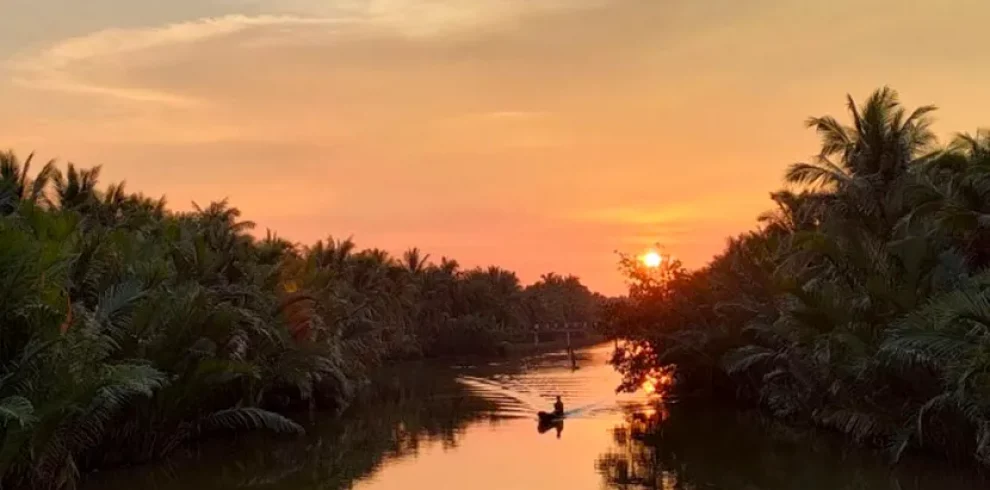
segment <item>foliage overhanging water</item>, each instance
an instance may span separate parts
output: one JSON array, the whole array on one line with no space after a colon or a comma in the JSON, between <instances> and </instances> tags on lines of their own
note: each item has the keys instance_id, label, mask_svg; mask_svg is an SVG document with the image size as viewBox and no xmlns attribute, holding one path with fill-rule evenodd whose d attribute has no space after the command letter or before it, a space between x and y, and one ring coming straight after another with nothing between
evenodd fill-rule
<instances>
[{"instance_id":1,"label":"foliage overhanging water","mask_svg":"<svg viewBox=\"0 0 990 490\"><path fill-rule=\"evenodd\" d=\"M601 345L579 351L576 371L562 352L509 361L447 367L426 364L406 365L385 374L372 393L341 421L315 417L308 425L308 435L302 440L241 439L210 444L162 464L92 475L88 489L149 488L166 490L239 488L292 489L508 489L551 488L584 489L720 489L724 490L845 489L933 490L982 488L982 482L943 466L911 464L890 469L875 453L845 448L839 440L793 430L748 415L651 403L643 393L615 395L619 377L606 363L611 346ZM548 410L554 394L562 394L568 416L561 427L538 428L535 411Z\"/></svg>"}]
</instances>

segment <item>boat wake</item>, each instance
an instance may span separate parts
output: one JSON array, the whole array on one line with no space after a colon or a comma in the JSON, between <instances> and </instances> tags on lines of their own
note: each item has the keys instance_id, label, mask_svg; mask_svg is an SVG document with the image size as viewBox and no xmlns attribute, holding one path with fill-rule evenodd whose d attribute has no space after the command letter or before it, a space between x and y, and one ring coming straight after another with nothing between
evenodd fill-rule
<instances>
[{"instance_id":1,"label":"boat wake","mask_svg":"<svg viewBox=\"0 0 990 490\"><path fill-rule=\"evenodd\" d=\"M533 386L522 381L532 380L492 379L463 375L458 377L458 381L470 389L474 394L497 404L499 415L512 418L532 418L540 411L549 411L557 395L561 395L565 402L576 401L581 404L565 410L564 415L568 418L592 417L601 414L614 412L618 407L613 399L590 400L573 390L552 388L555 384Z\"/></svg>"},{"instance_id":2,"label":"boat wake","mask_svg":"<svg viewBox=\"0 0 990 490\"><path fill-rule=\"evenodd\" d=\"M539 411L551 412L556 395L561 397L565 407L565 417L572 419L611 417L631 411L649 410L652 405L648 395L642 392L618 394L614 390L621 382L621 377L607 362L610 355L609 347L605 346L580 352L581 367L574 370L566 354L556 353L533 357L524 361L522 370L511 373L492 372L480 366L463 369L457 379L474 394L495 404L498 416L510 418L536 418Z\"/></svg>"}]
</instances>

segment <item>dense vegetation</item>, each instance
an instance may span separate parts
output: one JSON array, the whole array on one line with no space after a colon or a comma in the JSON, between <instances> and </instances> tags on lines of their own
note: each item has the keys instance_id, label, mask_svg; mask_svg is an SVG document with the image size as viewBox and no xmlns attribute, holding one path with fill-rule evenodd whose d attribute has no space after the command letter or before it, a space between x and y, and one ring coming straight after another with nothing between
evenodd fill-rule
<instances>
[{"instance_id":1,"label":"dense vegetation","mask_svg":"<svg viewBox=\"0 0 990 490\"><path fill-rule=\"evenodd\" d=\"M703 269L688 272L674 260L649 270L630 257L621 259L631 285L628 299L616 307L612 334L630 340L616 355L613 363L624 373L626 387L635 387L662 372L673 373L675 394L713 397L758 407L794 423L808 423L842 432L857 441L888 448L896 461L908 449L932 452L952 459L990 463L990 138L986 132L958 135L948 146L940 146L930 128L931 106L909 111L899 103L896 92L884 87L871 95L861 107L848 99L849 126L830 116L811 118L807 124L821 135L822 149L812 162L793 164L786 172L787 189L771 194L778 209L761 217L761 228L730 240L727 249Z\"/></svg>"},{"instance_id":2,"label":"dense vegetation","mask_svg":"<svg viewBox=\"0 0 990 490\"><path fill-rule=\"evenodd\" d=\"M106 490L140 488L170 489L195 488L235 488L258 487L275 490L351 489L359 481L376 472L388 461L412 456L434 444L449 449L459 446L466 427L473 423L498 423L495 403L478 396L465 385L456 381L453 371L434 363L406 364L399 366L387 366L373 374L371 385L360 393L352 408L338 420L315 416L304 438L281 441L262 439L266 434L244 435L236 446L222 440L208 441L196 447L178 451L166 464L146 465L119 471L100 472L87 479L86 486Z\"/></svg>"},{"instance_id":3,"label":"dense vegetation","mask_svg":"<svg viewBox=\"0 0 990 490\"><path fill-rule=\"evenodd\" d=\"M85 469L152 460L166 455L184 443L216 431L266 429L288 433L301 432L299 424L275 412L309 406L339 411L346 406L374 368L389 360L456 354L490 353L532 323L586 319L600 300L573 278L550 275L524 290L515 274L499 268L462 270L450 259L433 264L416 248L397 259L378 249L358 251L350 240L327 240L308 247L299 247L270 234L261 240L250 235L251 223L239 220L239 212L222 201L186 214L167 211L164 200L126 193L122 184L97 189L98 168L80 169L70 164L63 173L51 162L30 177L30 157L22 163L12 152L0 154L0 487L70 488Z\"/></svg>"},{"instance_id":4,"label":"dense vegetation","mask_svg":"<svg viewBox=\"0 0 990 490\"><path fill-rule=\"evenodd\" d=\"M655 414L639 412L628 413L625 423L612 428L613 446L599 456L595 466L608 489L627 490L711 489L726 490L929 490L937 489L974 490L986 488L987 480L978 475L920 458L911 458L911 463L892 468L881 458L867 451L851 451L840 440L807 430L801 430L761 413L749 411L733 411L730 407L700 406L690 403L671 403Z\"/></svg>"}]
</instances>

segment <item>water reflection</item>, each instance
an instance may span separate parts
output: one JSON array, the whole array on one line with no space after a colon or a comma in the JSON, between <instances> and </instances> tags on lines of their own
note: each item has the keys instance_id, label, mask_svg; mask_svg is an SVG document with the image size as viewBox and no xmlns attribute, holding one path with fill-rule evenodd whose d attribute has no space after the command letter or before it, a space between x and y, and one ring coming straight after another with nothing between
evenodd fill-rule
<instances>
[{"instance_id":1,"label":"water reflection","mask_svg":"<svg viewBox=\"0 0 990 490\"><path fill-rule=\"evenodd\" d=\"M547 422L539 421L537 429L538 433L542 434L552 429L554 429L556 433L556 437L560 440L564 425L563 420L556 420Z\"/></svg>"},{"instance_id":2,"label":"water reflection","mask_svg":"<svg viewBox=\"0 0 990 490\"><path fill-rule=\"evenodd\" d=\"M377 380L372 391L341 420L313 418L304 439L277 441L258 437L216 441L161 464L96 474L86 484L92 490L191 490L251 488L270 490L393 490L617 489L738 490L929 490L986 488L958 473L936 465L909 464L892 471L870 452L844 450L830 438L817 438L757 418L678 405L650 405L642 394L615 395L620 378L606 363L611 348L600 346L579 352L577 371L565 353L455 367L404 364ZM551 409L555 395L563 396L566 418L540 425L535 412Z\"/></svg>"},{"instance_id":3,"label":"water reflection","mask_svg":"<svg viewBox=\"0 0 990 490\"><path fill-rule=\"evenodd\" d=\"M426 366L407 367L384 374L375 382L375 391L366 393L365 400L352 409L344 420L314 420L308 426L305 440L277 441L257 436L214 442L174 457L164 464L96 474L87 479L87 487L94 489L163 489L168 490L261 487L269 489L346 489L375 472L388 461L416 456L425 446L438 445L446 450L455 450L467 425L497 425L501 417L494 409L496 403L474 395L446 369Z\"/></svg>"},{"instance_id":4,"label":"water reflection","mask_svg":"<svg viewBox=\"0 0 990 490\"><path fill-rule=\"evenodd\" d=\"M947 488L963 490L986 488L988 482L966 470L955 471L930 461L912 461L893 468L885 464L878 454L849 448L836 439L811 432L789 428L758 416L675 404L652 413L628 412L624 423L613 428L613 445L597 459L596 467L608 488L629 489L699 490L704 489L735 490L792 490L796 489L829 490L941 490Z\"/></svg>"}]
</instances>

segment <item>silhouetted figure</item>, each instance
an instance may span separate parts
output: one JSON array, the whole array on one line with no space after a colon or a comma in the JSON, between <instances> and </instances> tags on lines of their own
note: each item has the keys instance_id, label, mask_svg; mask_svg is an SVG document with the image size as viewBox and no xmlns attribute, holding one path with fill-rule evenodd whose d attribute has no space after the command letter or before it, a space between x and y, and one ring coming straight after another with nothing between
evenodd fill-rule
<instances>
[{"instance_id":1,"label":"silhouetted figure","mask_svg":"<svg viewBox=\"0 0 990 490\"><path fill-rule=\"evenodd\" d=\"M541 411L537 413L539 421L538 429L541 434L557 424L561 423L564 416L564 407L560 397L561 396L557 396L553 412L547 412ZM558 436L561 429L562 428L558 428Z\"/></svg>"}]
</instances>

